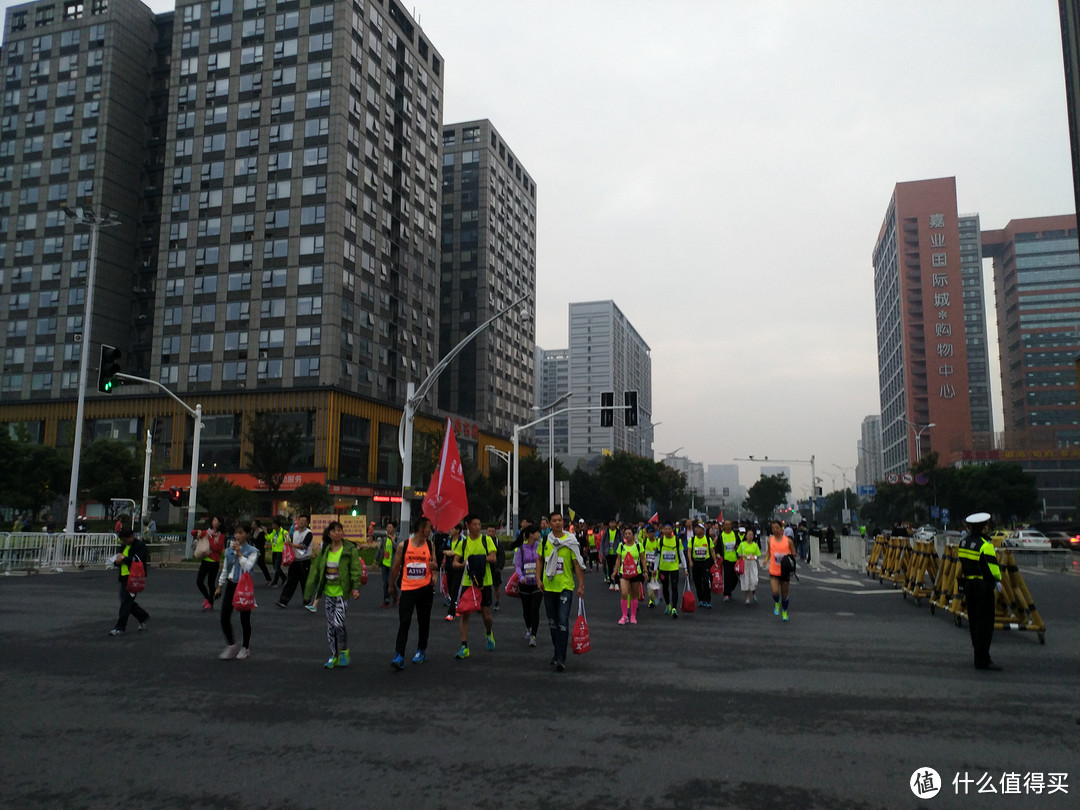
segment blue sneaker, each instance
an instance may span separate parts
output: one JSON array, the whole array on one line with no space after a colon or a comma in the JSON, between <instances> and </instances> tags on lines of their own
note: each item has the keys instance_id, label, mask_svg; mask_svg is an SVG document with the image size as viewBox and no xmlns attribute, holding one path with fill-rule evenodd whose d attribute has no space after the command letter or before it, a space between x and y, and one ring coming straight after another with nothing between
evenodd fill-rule
<instances>
[{"instance_id":1,"label":"blue sneaker","mask_svg":"<svg viewBox=\"0 0 1080 810\"><path fill-rule=\"evenodd\" d=\"M337 665L338 661L337 657L333 655L324 665L324 669L332 669Z\"/></svg>"},{"instance_id":2,"label":"blue sneaker","mask_svg":"<svg viewBox=\"0 0 1080 810\"><path fill-rule=\"evenodd\" d=\"M466 644L462 644L459 650L455 656L455 659L462 660L468 658L470 654L470 650Z\"/></svg>"},{"instance_id":3,"label":"blue sneaker","mask_svg":"<svg viewBox=\"0 0 1080 810\"><path fill-rule=\"evenodd\" d=\"M399 654L395 656L390 665L395 669L400 671L404 669L404 660L403 656Z\"/></svg>"},{"instance_id":4,"label":"blue sneaker","mask_svg":"<svg viewBox=\"0 0 1080 810\"><path fill-rule=\"evenodd\" d=\"M418 649L412 659L412 664L423 664L426 660L426 656L423 650Z\"/></svg>"},{"instance_id":5,"label":"blue sneaker","mask_svg":"<svg viewBox=\"0 0 1080 810\"><path fill-rule=\"evenodd\" d=\"M338 653L337 659L337 667L347 667L350 662L349 650L343 650Z\"/></svg>"},{"instance_id":6,"label":"blue sneaker","mask_svg":"<svg viewBox=\"0 0 1080 810\"><path fill-rule=\"evenodd\" d=\"M486 649L489 651L493 651L495 648L495 641L493 633L486 633Z\"/></svg>"},{"instance_id":7,"label":"blue sneaker","mask_svg":"<svg viewBox=\"0 0 1080 810\"><path fill-rule=\"evenodd\" d=\"M780 608L779 603L774 603L774 616L779 616L780 614Z\"/></svg>"}]
</instances>

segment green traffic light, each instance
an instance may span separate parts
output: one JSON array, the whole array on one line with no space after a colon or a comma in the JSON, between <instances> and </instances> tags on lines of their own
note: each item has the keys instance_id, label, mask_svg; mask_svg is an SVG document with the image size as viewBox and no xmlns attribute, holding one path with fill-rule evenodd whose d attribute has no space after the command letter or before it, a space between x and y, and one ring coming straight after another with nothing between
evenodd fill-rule
<instances>
[{"instance_id":1,"label":"green traffic light","mask_svg":"<svg viewBox=\"0 0 1080 810\"><path fill-rule=\"evenodd\" d=\"M110 379L105 382L104 385L105 392L110 392L113 386L113 381Z\"/></svg>"}]
</instances>

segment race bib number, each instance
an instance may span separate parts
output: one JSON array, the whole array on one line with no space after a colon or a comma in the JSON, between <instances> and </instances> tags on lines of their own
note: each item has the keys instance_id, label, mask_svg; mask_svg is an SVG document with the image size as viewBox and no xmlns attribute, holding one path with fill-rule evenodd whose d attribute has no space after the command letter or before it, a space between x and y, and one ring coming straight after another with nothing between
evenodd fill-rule
<instances>
[{"instance_id":1,"label":"race bib number","mask_svg":"<svg viewBox=\"0 0 1080 810\"><path fill-rule=\"evenodd\" d=\"M662 560L665 562L674 562L676 559L676 551L662 551Z\"/></svg>"},{"instance_id":2,"label":"race bib number","mask_svg":"<svg viewBox=\"0 0 1080 810\"><path fill-rule=\"evenodd\" d=\"M409 563L406 567L405 579L414 580L423 580L427 575L428 568L426 563L421 562L419 563Z\"/></svg>"},{"instance_id":3,"label":"race bib number","mask_svg":"<svg viewBox=\"0 0 1080 810\"><path fill-rule=\"evenodd\" d=\"M560 575L564 573L564 561L560 556L557 561L555 574L556 576Z\"/></svg>"},{"instance_id":4,"label":"race bib number","mask_svg":"<svg viewBox=\"0 0 1080 810\"><path fill-rule=\"evenodd\" d=\"M645 557L646 555L646 561L650 566L656 562L657 554L655 551L647 551Z\"/></svg>"},{"instance_id":5,"label":"race bib number","mask_svg":"<svg viewBox=\"0 0 1080 810\"><path fill-rule=\"evenodd\" d=\"M336 581L339 577L338 563L329 563L328 561L325 574L327 581Z\"/></svg>"},{"instance_id":6,"label":"race bib number","mask_svg":"<svg viewBox=\"0 0 1080 810\"><path fill-rule=\"evenodd\" d=\"M693 553L694 559L703 559L708 556L706 547L695 547Z\"/></svg>"},{"instance_id":7,"label":"race bib number","mask_svg":"<svg viewBox=\"0 0 1080 810\"><path fill-rule=\"evenodd\" d=\"M729 542L725 541L724 546L727 551L734 551L736 544L734 541Z\"/></svg>"},{"instance_id":8,"label":"race bib number","mask_svg":"<svg viewBox=\"0 0 1080 810\"><path fill-rule=\"evenodd\" d=\"M528 578L532 578L535 576L536 566L535 562L523 563L522 569L524 574Z\"/></svg>"}]
</instances>

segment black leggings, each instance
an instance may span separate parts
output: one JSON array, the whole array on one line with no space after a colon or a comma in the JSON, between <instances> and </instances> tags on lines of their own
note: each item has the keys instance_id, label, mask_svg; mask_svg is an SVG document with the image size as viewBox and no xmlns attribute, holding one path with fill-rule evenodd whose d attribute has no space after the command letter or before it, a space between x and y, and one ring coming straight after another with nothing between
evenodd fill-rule
<instances>
[{"instance_id":1,"label":"black leggings","mask_svg":"<svg viewBox=\"0 0 1080 810\"><path fill-rule=\"evenodd\" d=\"M223 595L223 601L221 611L221 626L227 642L230 646L235 644L235 638L231 622L231 617L234 610L232 601L237 584L228 580ZM242 630L242 646L248 649L251 635L251 610L238 611Z\"/></svg>"},{"instance_id":2,"label":"black leggings","mask_svg":"<svg viewBox=\"0 0 1080 810\"><path fill-rule=\"evenodd\" d=\"M519 585L524 622L531 635L536 636L540 618L540 608L543 601L543 592L535 585Z\"/></svg>"},{"instance_id":3,"label":"black leggings","mask_svg":"<svg viewBox=\"0 0 1080 810\"><path fill-rule=\"evenodd\" d=\"M677 607L676 603L679 596L679 573L677 569L673 571L660 571L659 574L662 585L665 602L670 606Z\"/></svg>"},{"instance_id":4,"label":"black leggings","mask_svg":"<svg viewBox=\"0 0 1080 810\"><path fill-rule=\"evenodd\" d=\"M196 580L197 588L207 601L212 605L215 600L214 595L214 591L219 571L219 562L205 559L200 562Z\"/></svg>"},{"instance_id":5,"label":"black leggings","mask_svg":"<svg viewBox=\"0 0 1080 810\"><path fill-rule=\"evenodd\" d=\"M692 575L698 601L707 603L711 601L711 578L710 569L712 564L710 560L694 560L692 566Z\"/></svg>"},{"instance_id":6,"label":"black leggings","mask_svg":"<svg viewBox=\"0 0 1080 810\"><path fill-rule=\"evenodd\" d=\"M429 638L430 620L434 594L433 588L429 586L410 590L401 590L399 600L399 626L396 641L396 652L404 657L405 650L414 609L416 613L418 628L418 650L426 650Z\"/></svg>"}]
</instances>

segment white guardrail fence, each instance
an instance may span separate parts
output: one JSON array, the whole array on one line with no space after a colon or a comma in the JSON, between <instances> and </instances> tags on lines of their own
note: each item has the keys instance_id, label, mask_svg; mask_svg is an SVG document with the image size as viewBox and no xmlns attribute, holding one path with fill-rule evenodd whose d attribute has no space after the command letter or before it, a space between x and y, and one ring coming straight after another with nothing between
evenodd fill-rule
<instances>
[{"instance_id":1,"label":"white guardrail fence","mask_svg":"<svg viewBox=\"0 0 1080 810\"><path fill-rule=\"evenodd\" d=\"M52 534L40 533L0 533L0 573L6 575L47 570L58 571L99 567L104 568L120 548L115 533L103 533ZM183 535L161 535L148 544L149 561L152 566L163 566L181 561L185 545Z\"/></svg>"}]
</instances>

